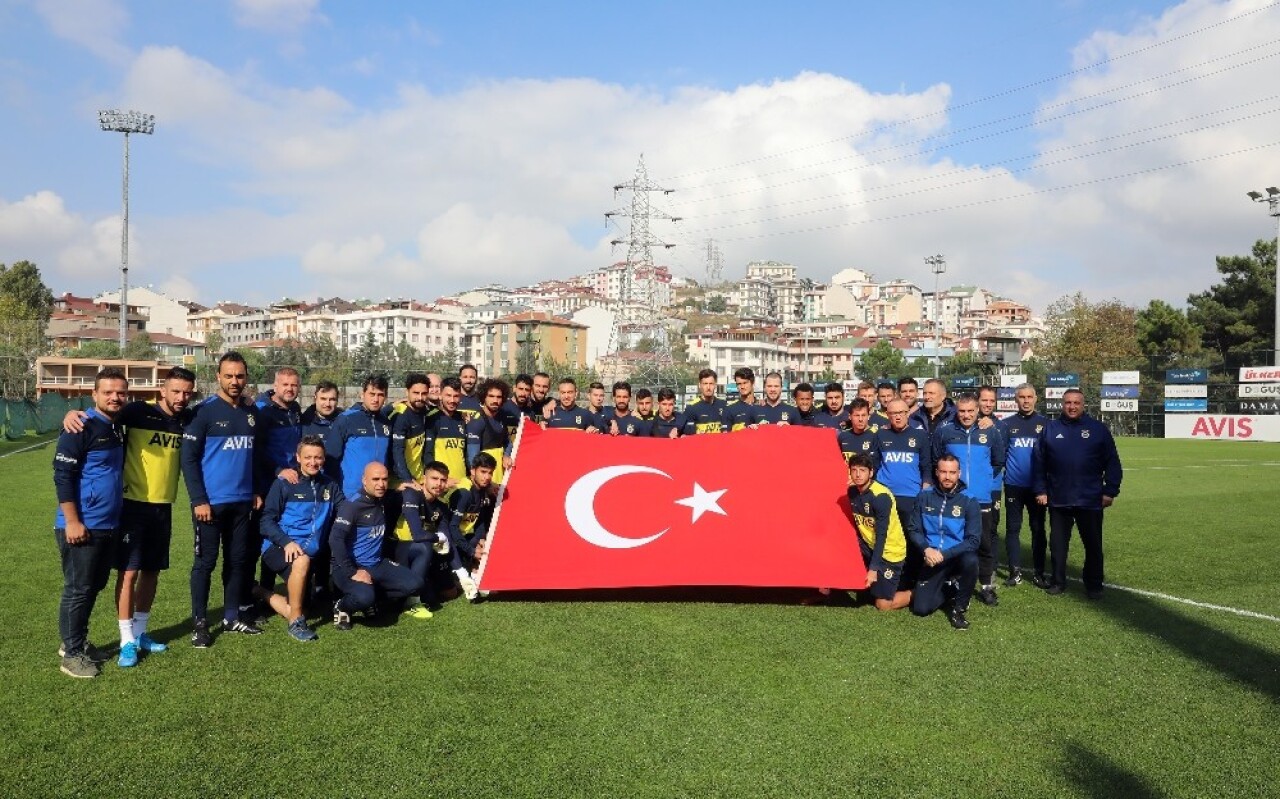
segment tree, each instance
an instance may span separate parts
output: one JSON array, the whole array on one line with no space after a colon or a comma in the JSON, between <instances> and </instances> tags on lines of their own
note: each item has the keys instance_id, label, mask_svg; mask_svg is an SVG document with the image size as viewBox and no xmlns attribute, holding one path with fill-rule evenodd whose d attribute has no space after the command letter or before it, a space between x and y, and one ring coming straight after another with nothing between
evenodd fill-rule
<instances>
[{"instance_id":1,"label":"tree","mask_svg":"<svg viewBox=\"0 0 1280 799\"><path fill-rule=\"evenodd\" d=\"M967 350L962 350L943 362L939 368L939 377L944 379L955 376L969 376L982 374L983 370L980 360L976 354Z\"/></svg>"},{"instance_id":2,"label":"tree","mask_svg":"<svg viewBox=\"0 0 1280 799\"><path fill-rule=\"evenodd\" d=\"M1204 348L1215 351L1235 363L1251 353L1275 350L1274 326L1277 244L1275 240L1259 240L1254 244L1251 256L1217 256L1217 270L1225 279L1206 291L1188 296L1188 322L1203 329L1202 342Z\"/></svg>"},{"instance_id":3,"label":"tree","mask_svg":"<svg viewBox=\"0 0 1280 799\"><path fill-rule=\"evenodd\" d=\"M860 358L858 364L858 372L864 379L873 381L878 378L903 376L907 373L907 362L901 351L894 347L888 339L881 339Z\"/></svg>"},{"instance_id":4,"label":"tree","mask_svg":"<svg viewBox=\"0 0 1280 799\"><path fill-rule=\"evenodd\" d=\"M0 392L5 398L16 399L28 397L34 386L34 367L36 359L49 350L45 333L53 308L53 293L43 284L37 266L27 261L19 261L10 267L0 264Z\"/></svg>"},{"instance_id":5,"label":"tree","mask_svg":"<svg viewBox=\"0 0 1280 799\"><path fill-rule=\"evenodd\" d=\"M379 365L379 347L372 331L367 331L360 345L352 356L353 368L358 378L362 380L377 370Z\"/></svg>"},{"instance_id":6,"label":"tree","mask_svg":"<svg viewBox=\"0 0 1280 799\"><path fill-rule=\"evenodd\" d=\"M221 354L224 344L224 338L219 331L209 331L205 337L205 344L207 356L214 361Z\"/></svg>"},{"instance_id":7,"label":"tree","mask_svg":"<svg viewBox=\"0 0 1280 799\"><path fill-rule=\"evenodd\" d=\"M116 360L121 358L121 352L117 343L112 341L99 340L84 342L76 349L70 350L66 353L67 357L74 358L108 360Z\"/></svg>"},{"instance_id":8,"label":"tree","mask_svg":"<svg viewBox=\"0 0 1280 799\"><path fill-rule=\"evenodd\" d=\"M1139 347L1144 354L1150 356L1171 356L1171 363L1176 364L1185 359L1194 357L1200 353L1203 331L1189 320L1184 312L1161 300L1151 300L1146 308L1137 312L1136 321Z\"/></svg>"},{"instance_id":9,"label":"tree","mask_svg":"<svg viewBox=\"0 0 1280 799\"><path fill-rule=\"evenodd\" d=\"M1092 303L1080 292L1062 297L1050 306L1046 315L1046 333L1039 353L1055 371L1078 372L1085 385L1097 385L1103 370L1137 369L1144 361L1137 340L1136 309L1117 300Z\"/></svg>"},{"instance_id":10,"label":"tree","mask_svg":"<svg viewBox=\"0 0 1280 799\"><path fill-rule=\"evenodd\" d=\"M17 304L9 308L10 313L16 309L24 314L21 318L39 321L42 330L47 325L53 310L54 298L50 289L43 283L38 267L29 261L21 260L8 267L0 262L0 297L10 298Z\"/></svg>"},{"instance_id":11,"label":"tree","mask_svg":"<svg viewBox=\"0 0 1280 799\"><path fill-rule=\"evenodd\" d=\"M930 375L933 373L933 365L928 358L922 356L918 356L910 361L906 368L904 375L909 375L917 378L921 376Z\"/></svg>"},{"instance_id":12,"label":"tree","mask_svg":"<svg viewBox=\"0 0 1280 799\"><path fill-rule=\"evenodd\" d=\"M725 297L720 295L714 295L706 302L706 310L710 313L724 313L727 309L727 301Z\"/></svg>"},{"instance_id":13,"label":"tree","mask_svg":"<svg viewBox=\"0 0 1280 799\"><path fill-rule=\"evenodd\" d=\"M156 360L157 352L148 333L140 330L132 339L128 341L122 355L125 360Z\"/></svg>"}]
</instances>

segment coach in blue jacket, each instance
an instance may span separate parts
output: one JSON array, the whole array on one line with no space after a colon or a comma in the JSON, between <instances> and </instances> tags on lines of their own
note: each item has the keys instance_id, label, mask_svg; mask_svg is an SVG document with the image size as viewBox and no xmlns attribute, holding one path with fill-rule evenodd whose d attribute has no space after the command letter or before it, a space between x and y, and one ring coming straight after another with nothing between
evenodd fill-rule
<instances>
[{"instance_id":1,"label":"coach in blue jacket","mask_svg":"<svg viewBox=\"0 0 1280 799\"><path fill-rule=\"evenodd\" d=\"M1107 427L1084 411L1084 395L1077 389L1070 389L1064 396L1062 414L1045 426L1033 456L1033 474L1037 502L1049 508L1052 573L1048 594L1061 594L1065 591L1067 554L1073 525L1078 527L1085 550L1083 579L1089 599L1101 599L1104 579L1103 556L1103 511L1112 504L1120 489L1123 473L1114 438Z\"/></svg>"}]
</instances>

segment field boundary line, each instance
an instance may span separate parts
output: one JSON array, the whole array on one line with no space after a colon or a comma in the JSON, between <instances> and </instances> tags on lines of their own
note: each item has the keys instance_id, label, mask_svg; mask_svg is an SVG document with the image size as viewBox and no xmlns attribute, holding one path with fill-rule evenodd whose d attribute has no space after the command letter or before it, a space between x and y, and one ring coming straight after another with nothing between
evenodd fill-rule
<instances>
[{"instance_id":1,"label":"field boundary line","mask_svg":"<svg viewBox=\"0 0 1280 799\"><path fill-rule=\"evenodd\" d=\"M54 439L50 438L42 442L37 443L30 446L7 453L0 454L0 459L6 458L42 447L52 442Z\"/></svg>"},{"instance_id":2,"label":"field boundary line","mask_svg":"<svg viewBox=\"0 0 1280 799\"><path fill-rule=\"evenodd\" d=\"M1156 599L1183 604L1199 608L1230 613L1236 615L1268 621L1275 623L1280 623L1280 617L1270 615L1250 610L1215 604L1179 597L1165 593L1104 582L1104 587L1110 589ZM1079 578L1069 577L1070 582L1083 583Z\"/></svg>"}]
</instances>

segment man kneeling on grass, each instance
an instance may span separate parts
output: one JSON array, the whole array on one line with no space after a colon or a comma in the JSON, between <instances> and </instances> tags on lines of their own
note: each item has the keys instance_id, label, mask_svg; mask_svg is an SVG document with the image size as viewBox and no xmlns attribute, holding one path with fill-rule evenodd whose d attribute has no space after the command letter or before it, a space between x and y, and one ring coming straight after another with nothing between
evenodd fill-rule
<instances>
[{"instance_id":1,"label":"man kneeling on grass","mask_svg":"<svg viewBox=\"0 0 1280 799\"><path fill-rule=\"evenodd\" d=\"M883 611L901 609L911 603L910 590L899 591L898 587L906 557L906 539L897 512L893 493L873 479L873 469L871 456L857 451L849 457L850 485L848 492L862 556L866 564L867 592L873 597L876 608Z\"/></svg>"},{"instance_id":2,"label":"man kneeling on grass","mask_svg":"<svg viewBox=\"0 0 1280 799\"><path fill-rule=\"evenodd\" d=\"M323 442L316 434L303 437L296 450L299 477L296 485L280 478L274 481L268 493L261 517L261 530L265 538L262 551L262 561L272 572L286 579L287 598L261 586L254 586L255 599L269 602L271 608L289 622L288 632L296 641L315 641L319 636L307 626L303 605L312 561L326 544L337 508L344 500L340 485L323 473L326 455Z\"/></svg>"},{"instance_id":3,"label":"man kneeling on grass","mask_svg":"<svg viewBox=\"0 0 1280 799\"><path fill-rule=\"evenodd\" d=\"M399 492L398 518L394 525L394 549L392 557L394 561L409 568L423 582L419 597L410 598L402 613L412 618L427 619L432 617L432 609L440 609L429 575L431 563L436 553L445 558L449 553L449 539L445 532L450 509L440 498L448 489L449 469L442 461L430 461L424 468L420 484L406 483Z\"/></svg>"},{"instance_id":4,"label":"man kneeling on grass","mask_svg":"<svg viewBox=\"0 0 1280 799\"><path fill-rule=\"evenodd\" d=\"M919 494L911 520L909 535L914 544L923 552L923 566L913 592L911 607L913 613L923 616L945 606L950 623L955 629L962 630L969 628L966 614L977 580L978 563L977 550L982 531L981 507L978 500L964 494L965 485L960 479L960 463L954 455L946 452L935 461L935 479L933 485Z\"/></svg>"},{"instance_id":5,"label":"man kneeling on grass","mask_svg":"<svg viewBox=\"0 0 1280 799\"><path fill-rule=\"evenodd\" d=\"M422 580L408 568L382 556L387 520L385 504L388 488L388 470L382 463L374 462L365 466L358 494L342 503L337 512L329 539L332 558L332 574L335 585L344 594L334 605L334 627L339 630L351 630L351 613L371 610L379 594L390 601L399 601L417 594L422 589Z\"/></svg>"}]
</instances>

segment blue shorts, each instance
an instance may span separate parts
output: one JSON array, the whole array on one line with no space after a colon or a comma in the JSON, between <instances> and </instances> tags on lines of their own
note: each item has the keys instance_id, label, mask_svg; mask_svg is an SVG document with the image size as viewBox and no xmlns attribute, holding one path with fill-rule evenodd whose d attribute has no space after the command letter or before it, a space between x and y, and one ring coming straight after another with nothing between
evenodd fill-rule
<instances>
[{"instance_id":1,"label":"blue shorts","mask_svg":"<svg viewBox=\"0 0 1280 799\"><path fill-rule=\"evenodd\" d=\"M150 503L126 499L123 503L121 518L114 553L114 567L121 571L160 571L168 569L172 529L172 505L168 503Z\"/></svg>"},{"instance_id":2,"label":"blue shorts","mask_svg":"<svg viewBox=\"0 0 1280 799\"><path fill-rule=\"evenodd\" d=\"M273 544L264 551L261 557L263 564L275 574L287 580L293 564L286 561L284 550L280 547Z\"/></svg>"},{"instance_id":3,"label":"blue shorts","mask_svg":"<svg viewBox=\"0 0 1280 799\"><path fill-rule=\"evenodd\" d=\"M891 600L895 597L902 576L904 563L883 561L883 567L878 575L875 583L868 588L873 598ZM872 548L859 538L860 549L865 563L869 563L873 553Z\"/></svg>"}]
</instances>

